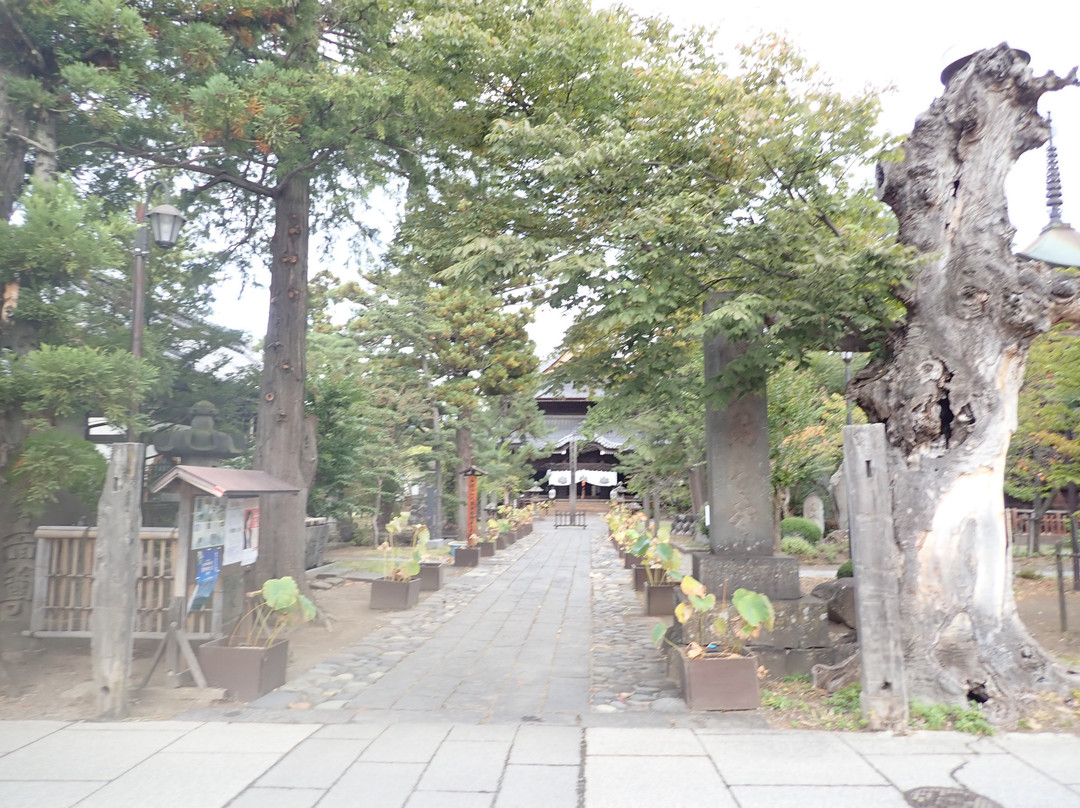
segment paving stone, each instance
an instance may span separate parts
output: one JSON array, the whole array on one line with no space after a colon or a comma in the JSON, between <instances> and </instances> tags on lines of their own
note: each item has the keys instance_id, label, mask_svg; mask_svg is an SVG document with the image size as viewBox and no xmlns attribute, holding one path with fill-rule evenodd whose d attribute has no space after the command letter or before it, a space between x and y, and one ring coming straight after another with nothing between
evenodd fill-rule
<instances>
[{"instance_id":1,"label":"paving stone","mask_svg":"<svg viewBox=\"0 0 1080 808\"><path fill-rule=\"evenodd\" d=\"M524 765L510 765L506 768L494 808L577 808L580 766Z\"/></svg>"},{"instance_id":2,"label":"paving stone","mask_svg":"<svg viewBox=\"0 0 1080 808\"><path fill-rule=\"evenodd\" d=\"M604 756L591 754L586 758L584 804L590 808L654 808L659 805L668 806L691 806L706 805L710 808L737 808L737 804L710 761L704 757L671 757L664 760L659 775L657 760L651 756Z\"/></svg>"},{"instance_id":3,"label":"paving stone","mask_svg":"<svg viewBox=\"0 0 1080 808\"><path fill-rule=\"evenodd\" d=\"M314 737L290 751L257 781L256 785L296 788L310 788L329 789L359 757L361 753L370 743L372 739L343 739L323 737Z\"/></svg>"}]
</instances>

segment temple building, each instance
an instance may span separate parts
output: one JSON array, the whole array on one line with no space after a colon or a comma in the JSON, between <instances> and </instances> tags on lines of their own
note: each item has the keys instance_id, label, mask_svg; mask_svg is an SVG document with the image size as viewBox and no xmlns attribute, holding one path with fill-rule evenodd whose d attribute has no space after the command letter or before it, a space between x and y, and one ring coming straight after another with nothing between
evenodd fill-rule
<instances>
[{"instance_id":1,"label":"temple building","mask_svg":"<svg viewBox=\"0 0 1080 808\"><path fill-rule=\"evenodd\" d=\"M572 471L579 499L608 499L621 480L615 468L619 461L618 454L627 442L626 437L612 430L596 435L582 427L596 396L568 384L561 385L553 384L542 389L536 400L543 416L547 434L537 439L538 444L551 449L551 454L534 461L535 479L549 496L552 490L557 498L568 498ZM561 357L542 371L548 373L566 358Z\"/></svg>"}]
</instances>

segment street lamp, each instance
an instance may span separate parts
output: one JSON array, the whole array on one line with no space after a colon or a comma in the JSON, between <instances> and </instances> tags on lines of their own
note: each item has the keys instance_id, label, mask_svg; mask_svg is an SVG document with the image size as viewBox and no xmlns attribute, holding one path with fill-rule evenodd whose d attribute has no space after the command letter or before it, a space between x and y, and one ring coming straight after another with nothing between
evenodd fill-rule
<instances>
[{"instance_id":1,"label":"street lamp","mask_svg":"<svg viewBox=\"0 0 1080 808\"><path fill-rule=\"evenodd\" d=\"M145 203L139 203L136 208L136 222L139 226L136 232L134 251L133 293L131 354L137 360L141 360L145 314L146 274L146 258L149 254L151 237L158 248L169 249L176 244L181 229L186 220L180 210L169 203L169 187L163 181L156 181L147 187ZM166 203L153 207L147 213L154 190L160 186L164 194ZM133 443L136 439L134 421L128 427L127 439ZM137 397L132 403L132 415L137 415ZM145 222L149 218L149 227Z\"/></svg>"},{"instance_id":2,"label":"street lamp","mask_svg":"<svg viewBox=\"0 0 1080 808\"><path fill-rule=\"evenodd\" d=\"M850 366L854 355L852 351L841 351L840 355L844 363L845 372L844 377L844 394L846 405L846 425L852 425L852 407L847 388L851 377Z\"/></svg>"}]
</instances>

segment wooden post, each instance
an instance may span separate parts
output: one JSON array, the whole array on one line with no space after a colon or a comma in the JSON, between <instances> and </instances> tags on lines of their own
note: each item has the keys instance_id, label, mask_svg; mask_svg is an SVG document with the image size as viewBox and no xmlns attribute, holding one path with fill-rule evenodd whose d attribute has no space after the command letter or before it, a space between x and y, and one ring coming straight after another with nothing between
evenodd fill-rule
<instances>
[{"instance_id":1,"label":"wooden post","mask_svg":"<svg viewBox=\"0 0 1080 808\"><path fill-rule=\"evenodd\" d=\"M97 697L98 718L111 720L126 718L129 712L128 681L131 670L141 519L141 498L145 447L139 443L118 443L113 446L106 483L98 504L98 536L96 542L92 609L90 621L92 665Z\"/></svg>"},{"instance_id":2,"label":"wooden post","mask_svg":"<svg viewBox=\"0 0 1080 808\"><path fill-rule=\"evenodd\" d=\"M477 478L474 474L467 476L467 539L478 532L478 516L479 506L478 501Z\"/></svg>"},{"instance_id":3,"label":"wooden post","mask_svg":"<svg viewBox=\"0 0 1080 808\"><path fill-rule=\"evenodd\" d=\"M845 479L848 494L849 514L862 685L860 701L863 716L872 730L902 730L908 725L908 705L903 658L899 601L899 552L894 538L891 493L886 458L886 442L884 424L844 427Z\"/></svg>"}]
</instances>

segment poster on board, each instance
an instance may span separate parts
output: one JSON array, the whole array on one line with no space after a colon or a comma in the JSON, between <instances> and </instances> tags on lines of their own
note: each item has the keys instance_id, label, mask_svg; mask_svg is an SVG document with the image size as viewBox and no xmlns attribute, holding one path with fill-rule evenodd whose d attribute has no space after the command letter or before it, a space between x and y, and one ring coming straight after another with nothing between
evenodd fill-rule
<instances>
[{"instance_id":1,"label":"poster on board","mask_svg":"<svg viewBox=\"0 0 1080 808\"><path fill-rule=\"evenodd\" d=\"M234 499L228 500L226 515L225 546L223 563L226 565L238 563L248 566L256 561L258 552L259 502L257 497L252 498Z\"/></svg>"},{"instance_id":2,"label":"poster on board","mask_svg":"<svg viewBox=\"0 0 1080 808\"><path fill-rule=\"evenodd\" d=\"M194 501L194 510L192 530L192 550L224 545L226 532L225 528L227 499L209 496L195 496Z\"/></svg>"},{"instance_id":3,"label":"poster on board","mask_svg":"<svg viewBox=\"0 0 1080 808\"><path fill-rule=\"evenodd\" d=\"M204 608L210 602L216 582L219 578L222 561L222 547L203 547L197 551L196 570L194 586L188 605L189 612Z\"/></svg>"}]
</instances>

